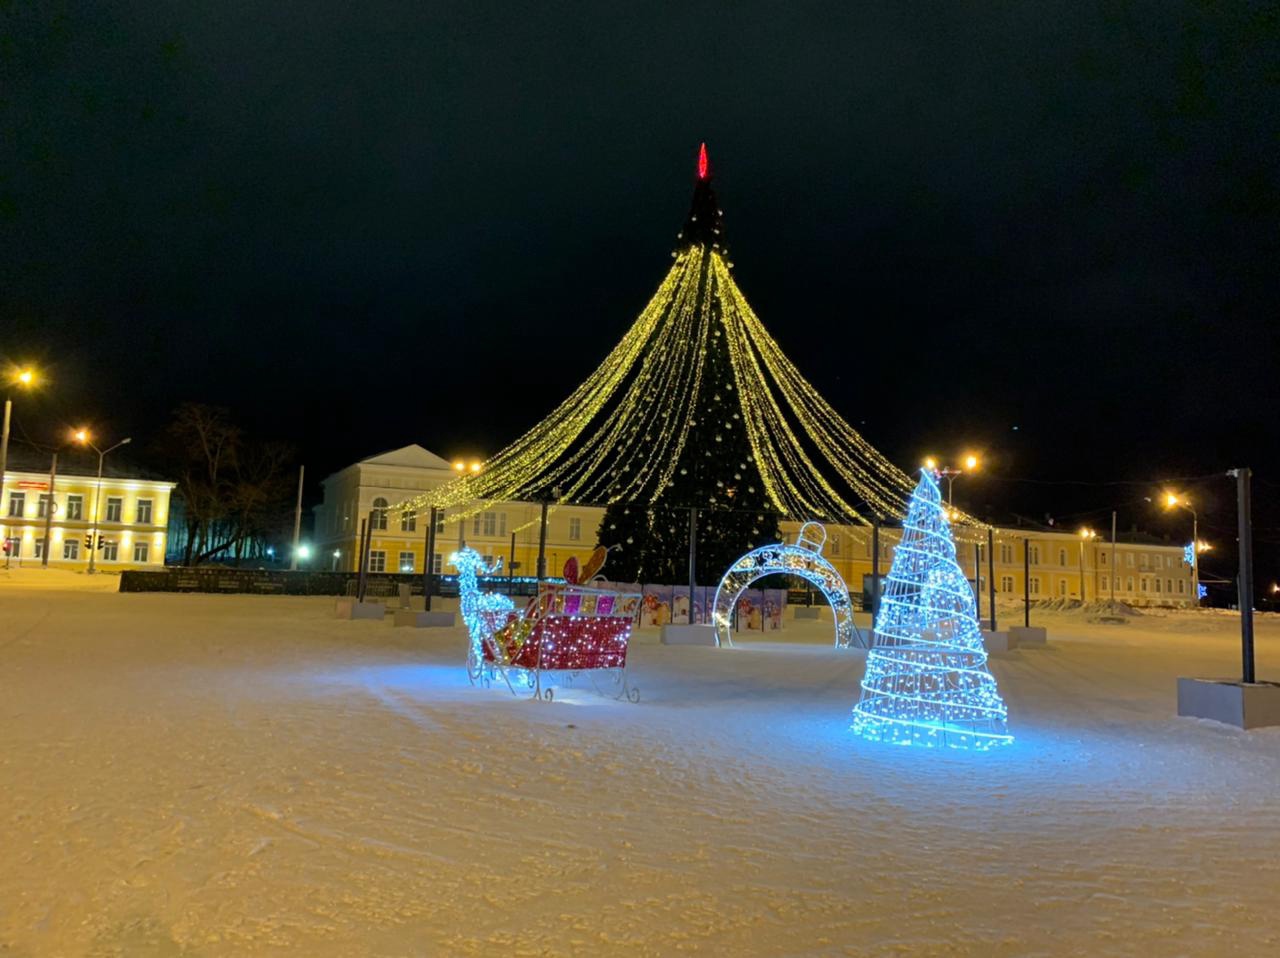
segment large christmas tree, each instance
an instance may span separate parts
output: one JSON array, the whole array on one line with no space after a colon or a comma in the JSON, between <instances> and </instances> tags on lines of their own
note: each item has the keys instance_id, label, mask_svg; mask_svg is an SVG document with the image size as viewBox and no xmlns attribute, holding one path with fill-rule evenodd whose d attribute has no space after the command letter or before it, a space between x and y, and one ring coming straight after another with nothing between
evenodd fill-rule
<instances>
[{"instance_id":1,"label":"large christmas tree","mask_svg":"<svg viewBox=\"0 0 1280 958\"><path fill-rule=\"evenodd\" d=\"M876 620L874 643L868 656L860 700L854 710L853 729L865 737L893 743L983 749L1013 741L1006 729L1006 708L986 663L987 657L977 620L974 593L958 564L950 528L934 477L925 469L903 524L903 537L895 551L885 593Z\"/></svg>"},{"instance_id":2,"label":"large christmas tree","mask_svg":"<svg viewBox=\"0 0 1280 958\"><path fill-rule=\"evenodd\" d=\"M714 585L730 562L751 547L776 537L779 516L868 525L871 517L902 517L914 483L871 446L810 386L768 333L735 284L724 244L722 219L704 146L699 153L692 205L667 274L649 303L601 364L570 396L533 428L485 462L482 469L413 499L402 508L446 507L451 517L468 515L494 500L535 500L608 506L598 533L600 544L622 547L608 562L611 577L686 582L690 509L697 509L698 581Z\"/></svg>"},{"instance_id":3,"label":"large christmas tree","mask_svg":"<svg viewBox=\"0 0 1280 958\"><path fill-rule=\"evenodd\" d=\"M687 264L689 295L673 299L671 309L689 313L687 334L698 345L691 355L695 368L683 415L687 434L667 475L655 473L637 488L628 488L628 472L617 468L606 496L610 503L597 533L599 544L619 547L609 560L609 576L622 581L687 582L691 510L697 526L696 572L699 583L714 584L743 552L778 538L778 513L766 494L764 481L754 457L736 391L734 368L730 353L730 330L725 326L726 298L715 267L726 255L721 213L716 199L704 143L700 151L692 205L679 238L676 259ZM654 342L639 361L644 365L663 361Z\"/></svg>"}]
</instances>

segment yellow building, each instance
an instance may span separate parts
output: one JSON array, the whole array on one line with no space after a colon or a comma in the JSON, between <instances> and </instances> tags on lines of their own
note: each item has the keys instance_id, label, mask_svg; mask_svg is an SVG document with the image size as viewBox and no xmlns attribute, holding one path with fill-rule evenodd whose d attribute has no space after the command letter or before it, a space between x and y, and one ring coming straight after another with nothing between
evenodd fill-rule
<instances>
[{"instance_id":1,"label":"yellow building","mask_svg":"<svg viewBox=\"0 0 1280 958\"><path fill-rule=\"evenodd\" d=\"M49 567L86 569L89 561L88 539L93 528L95 507L98 513L97 534L101 542L94 565L103 572L164 566L170 497L175 486L173 482L103 476L100 489L95 475L57 474L54 485L52 521L45 523L50 500L48 473L6 471L0 501L0 539L9 544L9 564L41 565L47 524L50 544Z\"/></svg>"},{"instance_id":2,"label":"yellow building","mask_svg":"<svg viewBox=\"0 0 1280 958\"><path fill-rule=\"evenodd\" d=\"M456 466L419 445L410 445L356 462L322 480L323 500L314 510L315 568L354 572L357 566L361 520L374 516L370 553L370 571L423 573L426 548L427 516L393 513L392 506L456 477ZM438 517L433 562L436 573L451 574L447 556L464 542L481 553L490 562L502 557L504 574L513 564L513 536L516 575L535 575L539 543L541 506L526 502L494 502L479 513L461 520L445 512ZM569 556L584 558L593 550L602 510L588 507L556 506L548 510L546 551L548 575L558 575Z\"/></svg>"},{"instance_id":3,"label":"yellow building","mask_svg":"<svg viewBox=\"0 0 1280 958\"><path fill-rule=\"evenodd\" d=\"M994 532L994 571L997 599L1023 596L1025 583L1033 600L1062 599L1093 601L1113 598L1133 606L1195 606L1193 577L1181 546L1146 542L1120 541L1114 546L1100 538L1085 538L1073 533L1023 527L997 527ZM852 592L871 591L872 535L865 527L830 526L824 554L840 572ZM985 542L966 542L965 537L984 534L977 530L957 530L957 560L971 582L975 577L975 560L984 611L989 601L988 565ZM880 534L880 576L888 575L896 542L901 538L898 529L884 528ZM798 527L797 523L782 523L783 534L793 540Z\"/></svg>"},{"instance_id":4,"label":"yellow building","mask_svg":"<svg viewBox=\"0 0 1280 958\"><path fill-rule=\"evenodd\" d=\"M1118 542L1113 559L1111 543L1063 532L1025 528L997 528L994 534L994 575L998 598L1022 597L1026 577L1032 600L1111 598L1135 605L1194 605L1193 579L1179 546L1154 543ZM370 565L372 571L423 573L426 533L425 517L391 512L393 506L458 475L455 465L416 444L368 458L338 471L323 481L324 499L315 510L316 567L354 572L359 545L360 520L374 513ZM541 506L527 502L493 502L481 512L460 521L445 513L437 526L433 571L449 574L448 555L464 541L491 561L501 556L506 571L512 559L512 534L517 575L536 575ZM603 508L556 505L549 510L546 549L548 575L559 575L570 555L583 559L593 550ZM867 527L829 526L824 554L843 576L852 593L871 592L872 534ZM976 554L980 558L978 575L984 611L988 607L989 591L986 543L963 542L967 531L959 531L958 562L972 581ZM880 575L888 576L899 531L888 527L881 530ZM800 523L783 522L782 535L793 542ZM1029 548L1030 576L1024 576L1024 548Z\"/></svg>"}]
</instances>

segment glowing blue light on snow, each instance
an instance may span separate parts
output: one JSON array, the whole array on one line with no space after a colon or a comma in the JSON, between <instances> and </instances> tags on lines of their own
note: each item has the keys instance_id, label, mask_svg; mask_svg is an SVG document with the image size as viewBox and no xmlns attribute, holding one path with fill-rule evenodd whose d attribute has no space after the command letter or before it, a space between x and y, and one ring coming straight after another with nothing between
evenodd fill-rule
<instances>
[{"instance_id":1,"label":"glowing blue light on snow","mask_svg":"<svg viewBox=\"0 0 1280 958\"><path fill-rule=\"evenodd\" d=\"M1184 564L1193 568L1196 564L1196 553L1195 542L1184 546Z\"/></svg>"},{"instance_id":2,"label":"glowing blue light on snow","mask_svg":"<svg viewBox=\"0 0 1280 958\"><path fill-rule=\"evenodd\" d=\"M973 590L956 560L955 545L934 477L926 469L913 495L876 620L873 649L869 652L859 701L854 710L852 728L865 738L895 744L984 749L1013 741L1006 728L1007 710L987 665L987 657L977 619Z\"/></svg>"},{"instance_id":3,"label":"glowing blue light on snow","mask_svg":"<svg viewBox=\"0 0 1280 958\"><path fill-rule=\"evenodd\" d=\"M1198 598L1202 600L1208 596L1208 588L1203 584L1198 584L1197 588Z\"/></svg>"}]
</instances>

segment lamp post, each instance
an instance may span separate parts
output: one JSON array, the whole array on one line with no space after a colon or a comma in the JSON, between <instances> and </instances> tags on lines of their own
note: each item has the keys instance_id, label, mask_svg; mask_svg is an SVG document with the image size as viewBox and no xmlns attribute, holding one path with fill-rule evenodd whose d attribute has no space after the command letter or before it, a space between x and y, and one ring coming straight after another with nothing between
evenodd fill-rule
<instances>
[{"instance_id":1,"label":"lamp post","mask_svg":"<svg viewBox=\"0 0 1280 958\"><path fill-rule=\"evenodd\" d=\"M89 546L89 557L88 574L94 574L96 569L95 563L98 534L103 467L105 456L112 451L131 442L131 437L127 437L104 450L99 449L92 441L87 430L81 429L74 434L77 441L87 446L98 454L97 480L95 490L92 531Z\"/></svg>"},{"instance_id":2,"label":"lamp post","mask_svg":"<svg viewBox=\"0 0 1280 958\"><path fill-rule=\"evenodd\" d=\"M934 470L942 477L946 479L948 484L948 494L947 499L948 511L953 505L953 484L955 478L967 472L976 471L980 464L979 458L973 454L967 454L962 461L962 466L946 466L939 468L935 457L927 457L924 464L928 468Z\"/></svg>"},{"instance_id":3,"label":"lamp post","mask_svg":"<svg viewBox=\"0 0 1280 958\"><path fill-rule=\"evenodd\" d=\"M1086 541L1096 538L1098 534L1094 530L1087 528L1082 528L1079 533L1080 537L1079 548L1079 567L1081 603L1084 604L1086 598L1084 550Z\"/></svg>"},{"instance_id":4,"label":"lamp post","mask_svg":"<svg viewBox=\"0 0 1280 958\"><path fill-rule=\"evenodd\" d=\"M1181 508L1191 513L1193 520L1193 533L1191 547L1192 586L1192 595L1195 606L1199 606L1200 602L1199 593L1198 556L1204 549L1198 538L1198 514L1186 497L1171 493L1166 493L1164 503L1166 509Z\"/></svg>"},{"instance_id":5,"label":"lamp post","mask_svg":"<svg viewBox=\"0 0 1280 958\"><path fill-rule=\"evenodd\" d=\"M7 454L10 431L12 407L12 396L6 395L3 414L3 426L0 432L0 492L3 491L4 482L7 466ZM11 370L9 375L10 385L25 388L30 388L35 385L37 378L35 371L29 367Z\"/></svg>"}]
</instances>

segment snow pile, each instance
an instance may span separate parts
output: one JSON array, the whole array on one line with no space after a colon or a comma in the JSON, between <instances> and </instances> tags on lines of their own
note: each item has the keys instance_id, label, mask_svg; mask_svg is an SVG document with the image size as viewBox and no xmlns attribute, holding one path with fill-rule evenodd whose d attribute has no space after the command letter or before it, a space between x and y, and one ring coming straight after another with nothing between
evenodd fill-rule
<instances>
[{"instance_id":1,"label":"snow pile","mask_svg":"<svg viewBox=\"0 0 1280 958\"><path fill-rule=\"evenodd\" d=\"M1272 954L1280 944L1273 908L1280 898L1279 729L1250 733L1174 717L1176 675L1233 675L1239 664L1234 619L1191 614L1133 620L1124 630L1088 624L1079 614L1032 614L1050 629L1050 648L1017 652L990 663L1008 706L1014 745L986 754L879 747L848 732L864 656L831 649L831 623L789 622L777 642L741 637L742 650L662 647L651 632L637 636L632 676L644 696L637 706L571 690L549 705L467 686L464 631L428 632L332 619L330 599L118 594L33 588L0 578L0 824L0 954L33 955L833 955ZM1280 628L1272 616L1259 621L1259 673L1280 678Z\"/></svg>"}]
</instances>

